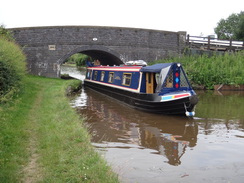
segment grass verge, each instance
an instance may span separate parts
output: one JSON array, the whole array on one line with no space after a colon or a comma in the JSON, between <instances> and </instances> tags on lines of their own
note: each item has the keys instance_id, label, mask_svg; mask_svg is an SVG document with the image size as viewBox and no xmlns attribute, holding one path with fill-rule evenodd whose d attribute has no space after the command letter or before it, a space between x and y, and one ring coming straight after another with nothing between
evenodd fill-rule
<instances>
[{"instance_id":1,"label":"grass verge","mask_svg":"<svg viewBox=\"0 0 244 183\"><path fill-rule=\"evenodd\" d=\"M90 137L86 129L83 125L83 121L70 106L68 100L65 96L65 91L68 86L74 85L75 80L70 80L66 81L58 79L51 79L32 76L27 76L24 80L24 89L13 103L4 104L0 104L0 182L94 182L118 182L118 177L111 170L111 169L96 151L95 151L90 142Z\"/></svg>"}]
</instances>

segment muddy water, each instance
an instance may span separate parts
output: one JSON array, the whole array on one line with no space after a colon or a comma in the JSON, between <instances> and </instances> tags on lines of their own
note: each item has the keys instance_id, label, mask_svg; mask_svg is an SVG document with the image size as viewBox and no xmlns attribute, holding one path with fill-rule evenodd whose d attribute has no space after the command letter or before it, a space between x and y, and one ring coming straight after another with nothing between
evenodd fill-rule
<instances>
[{"instance_id":1,"label":"muddy water","mask_svg":"<svg viewBox=\"0 0 244 183\"><path fill-rule=\"evenodd\" d=\"M77 96L72 100L71 104L83 115L87 116L86 123L92 135L92 143L101 153L113 168L119 175L121 182L128 183L133 183L137 182L141 183L176 182L234 182L241 183L244 179L244 92L198 92L200 101L196 109L196 116L193 118L174 116L166 116L142 112L128 107L101 94L88 89L85 89Z\"/></svg>"}]
</instances>

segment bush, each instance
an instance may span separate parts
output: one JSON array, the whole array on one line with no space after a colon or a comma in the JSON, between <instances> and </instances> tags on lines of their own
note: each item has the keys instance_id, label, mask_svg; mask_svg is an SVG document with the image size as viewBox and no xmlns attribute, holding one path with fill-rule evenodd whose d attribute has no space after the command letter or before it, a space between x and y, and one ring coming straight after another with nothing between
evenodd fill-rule
<instances>
[{"instance_id":1,"label":"bush","mask_svg":"<svg viewBox=\"0 0 244 183\"><path fill-rule=\"evenodd\" d=\"M26 58L22 51L20 47L13 42L1 37L0 40L0 103L9 100L17 91L18 93L21 84L21 80L24 75L26 72L26 64L25 62Z\"/></svg>"}]
</instances>

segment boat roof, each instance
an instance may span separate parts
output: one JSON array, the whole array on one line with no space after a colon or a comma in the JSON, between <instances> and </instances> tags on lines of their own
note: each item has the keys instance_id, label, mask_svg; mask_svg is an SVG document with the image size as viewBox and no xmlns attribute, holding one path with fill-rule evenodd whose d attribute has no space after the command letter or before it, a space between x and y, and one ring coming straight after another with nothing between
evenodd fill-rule
<instances>
[{"instance_id":1,"label":"boat roof","mask_svg":"<svg viewBox=\"0 0 244 183\"><path fill-rule=\"evenodd\" d=\"M95 66L91 67L88 68L96 70L109 71L131 71L140 72L140 69L143 67L141 66Z\"/></svg>"},{"instance_id":2,"label":"boat roof","mask_svg":"<svg viewBox=\"0 0 244 183\"><path fill-rule=\"evenodd\" d=\"M177 63L158 63L160 64L156 64L149 66L125 66L127 65L123 66L95 66L89 67L89 68L97 70L102 70L113 71L111 70L118 71L128 71L126 70L130 71L145 72L156 73L160 73L162 69L166 68L175 64Z\"/></svg>"},{"instance_id":3,"label":"boat roof","mask_svg":"<svg viewBox=\"0 0 244 183\"><path fill-rule=\"evenodd\" d=\"M147 72L160 73L162 69L170 66L176 63L161 63L159 64L152 65L150 66L142 67L140 70L140 72Z\"/></svg>"}]
</instances>

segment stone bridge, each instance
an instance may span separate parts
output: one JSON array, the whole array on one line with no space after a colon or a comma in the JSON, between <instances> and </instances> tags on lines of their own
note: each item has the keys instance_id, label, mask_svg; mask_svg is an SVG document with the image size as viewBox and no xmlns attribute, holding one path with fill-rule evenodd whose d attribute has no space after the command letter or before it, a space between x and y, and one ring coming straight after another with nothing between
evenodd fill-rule
<instances>
[{"instance_id":1,"label":"stone bridge","mask_svg":"<svg viewBox=\"0 0 244 183\"><path fill-rule=\"evenodd\" d=\"M102 65L119 65L131 60L144 60L148 62L181 54L181 53L185 46L186 32L173 32L145 29L129 28L109 27L91 26L58 26L54 27L40 27L18 28L9 29L12 31L17 43L22 46L24 51L27 56L27 62L28 70L31 74L49 77L60 77L60 65L65 62L65 60L75 53L82 53L91 56L92 58L100 60Z\"/></svg>"}]
</instances>

